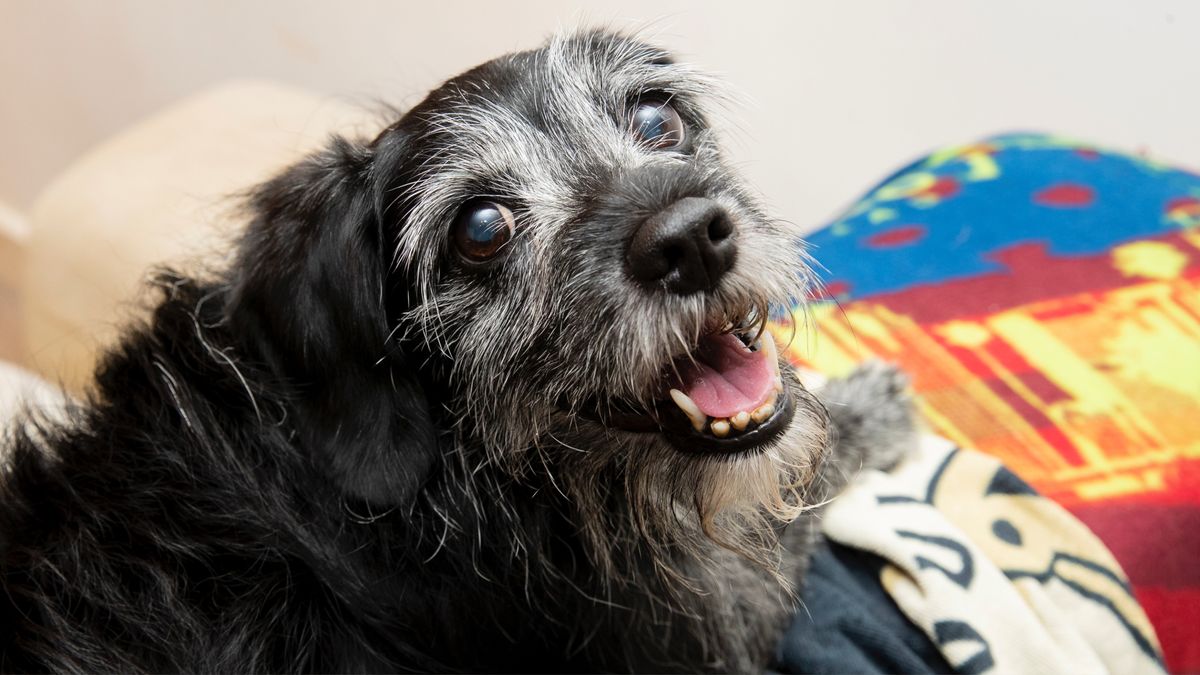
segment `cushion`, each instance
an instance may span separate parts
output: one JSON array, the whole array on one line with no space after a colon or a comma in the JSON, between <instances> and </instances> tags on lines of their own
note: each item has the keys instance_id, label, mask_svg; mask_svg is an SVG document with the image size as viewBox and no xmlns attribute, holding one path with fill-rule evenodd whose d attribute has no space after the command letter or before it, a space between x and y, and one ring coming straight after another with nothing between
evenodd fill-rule
<instances>
[{"instance_id":1,"label":"cushion","mask_svg":"<svg viewBox=\"0 0 1200 675\"><path fill-rule=\"evenodd\" d=\"M46 383L42 379L12 363L0 360L0 439L2 439L10 423L21 414L27 411L33 412L35 420L54 420L65 413L69 402L60 390ZM0 440L0 451L6 446Z\"/></svg>"},{"instance_id":2,"label":"cushion","mask_svg":"<svg viewBox=\"0 0 1200 675\"><path fill-rule=\"evenodd\" d=\"M24 255L23 244L29 232L23 217L0 202L0 359L19 360L24 354L20 332L21 308L18 290L23 270Z\"/></svg>"},{"instance_id":3,"label":"cushion","mask_svg":"<svg viewBox=\"0 0 1200 675\"><path fill-rule=\"evenodd\" d=\"M89 381L98 352L113 342L120 326L136 313L136 303L148 270L158 264L218 264L228 238L238 233L236 209L244 191L325 142L331 132L370 133L376 126L369 112L331 98L272 83L237 81L217 85L183 100L118 134L80 158L44 189L31 208L23 292L25 342L28 366L48 379L77 391Z\"/></svg>"}]
</instances>

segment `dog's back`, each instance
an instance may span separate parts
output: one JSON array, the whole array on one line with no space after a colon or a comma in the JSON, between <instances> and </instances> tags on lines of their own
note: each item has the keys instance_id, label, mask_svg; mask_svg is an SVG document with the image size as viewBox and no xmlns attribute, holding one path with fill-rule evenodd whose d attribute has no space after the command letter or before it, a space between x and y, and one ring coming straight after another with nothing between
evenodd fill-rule
<instances>
[{"instance_id":1,"label":"dog's back","mask_svg":"<svg viewBox=\"0 0 1200 675\"><path fill-rule=\"evenodd\" d=\"M280 400L249 365L213 357L233 346L220 327L220 292L178 278L163 286L165 297L148 326L132 331L101 367L90 404L74 409L69 422L24 429L8 442L10 455L0 488L0 559L5 593L0 598L3 671L337 670L340 664L331 634L348 630L322 572L337 580L338 557L313 545L330 539L319 513L306 518L297 506L319 504L322 486L311 481L282 425ZM353 574L343 580L353 590Z\"/></svg>"},{"instance_id":2,"label":"dog's back","mask_svg":"<svg viewBox=\"0 0 1200 675\"><path fill-rule=\"evenodd\" d=\"M708 567L691 573L712 576L727 609L715 616L730 623L706 644L678 621L648 626L643 617L665 610L655 588L611 587L588 566L568 519L528 494L511 498L529 509L519 517L527 531L494 533L496 541L481 548L506 557L510 537L528 537L532 546L546 545L543 562L568 576L529 578L544 573L511 560L468 559L446 542L432 541L429 514L357 512L297 449L287 416L287 388L250 362L233 359L237 342L224 327L224 288L166 275L158 281L163 297L147 324L133 328L103 362L88 402L71 408L65 421L40 423L32 418L5 441L8 458L0 483L0 626L0 670L7 672L225 672L459 670L689 669L726 649L731 654L769 650L784 612L782 596L763 625L745 625L738 594L775 584L735 555L715 551ZM445 505L462 511L459 523L477 504ZM441 548L440 564L425 556Z\"/></svg>"}]
</instances>

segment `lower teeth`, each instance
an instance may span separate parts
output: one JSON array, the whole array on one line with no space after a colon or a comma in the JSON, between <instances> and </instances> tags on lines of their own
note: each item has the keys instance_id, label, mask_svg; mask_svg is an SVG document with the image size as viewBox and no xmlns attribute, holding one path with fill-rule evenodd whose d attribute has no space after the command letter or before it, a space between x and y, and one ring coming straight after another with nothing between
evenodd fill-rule
<instances>
[{"instance_id":1,"label":"lower teeth","mask_svg":"<svg viewBox=\"0 0 1200 675\"><path fill-rule=\"evenodd\" d=\"M779 372L777 350L770 333L764 333L760 339L758 349L765 350L775 376L772 392L764 403L752 411L742 411L728 418L711 418L704 414L696 403L683 392L678 389L671 389L669 393L674 402L685 414L697 432L703 431L706 427L716 437L723 438L733 433L743 432L753 423L757 425L766 422L776 411L775 405L778 396L783 390L782 379Z\"/></svg>"},{"instance_id":2,"label":"lower teeth","mask_svg":"<svg viewBox=\"0 0 1200 675\"><path fill-rule=\"evenodd\" d=\"M754 411L751 415L752 419L757 423L761 423L768 419L774 412L774 405L771 403L767 403Z\"/></svg>"},{"instance_id":3,"label":"lower teeth","mask_svg":"<svg viewBox=\"0 0 1200 675\"><path fill-rule=\"evenodd\" d=\"M745 430L752 422L757 425L763 423L773 415L776 409L775 404L777 400L777 395L773 393L763 404L751 412L742 411L729 418L713 418L708 426L712 434L718 437L724 437L730 434L731 429L740 432Z\"/></svg>"}]
</instances>

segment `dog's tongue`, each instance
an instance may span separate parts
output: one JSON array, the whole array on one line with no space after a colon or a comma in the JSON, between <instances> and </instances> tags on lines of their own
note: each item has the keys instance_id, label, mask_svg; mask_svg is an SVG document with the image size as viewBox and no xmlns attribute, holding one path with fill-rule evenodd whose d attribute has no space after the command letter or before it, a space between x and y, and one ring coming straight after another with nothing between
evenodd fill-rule
<instances>
[{"instance_id":1,"label":"dog's tongue","mask_svg":"<svg viewBox=\"0 0 1200 675\"><path fill-rule=\"evenodd\" d=\"M680 390L687 394L707 416L721 418L730 417L741 411L751 412L765 402L773 388L774 372L763 351L753 352L734 335L726 333L704 337L692 359L679 362Z\"/></svg>"}]
</instances>

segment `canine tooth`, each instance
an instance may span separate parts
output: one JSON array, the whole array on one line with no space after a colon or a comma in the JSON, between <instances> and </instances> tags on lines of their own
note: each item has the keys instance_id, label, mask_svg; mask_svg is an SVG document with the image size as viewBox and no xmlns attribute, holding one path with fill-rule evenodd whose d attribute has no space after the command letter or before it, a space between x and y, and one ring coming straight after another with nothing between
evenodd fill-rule
<instances>
[{"instance_id":1,"label":"canine tooth","mask_svg":"<svg viewBox=\"0 0 1200 675\"><path fill-rule=\"evenodd\" d=\"M745 411L742 411L730 418L730 422L733 428L739 431L744 430L748 425L751 420L751 414Z\"/></svg>"},{"instance_id":2,"label":"canine tooth","mask_svg":"<svg viewBox=\"0 0 1200 675\"><path fill-rule=\"evenodd\" d=\"M713 434L718 437L724 437L728 435L730 431L730 424L728 420L724 419L713 420L710 427Z\"/></svg>"},{"instance_id":3,"label":"canine tooth","mask_svg":"<svg viewBox=\"0 0 1200 675\"><path fill-rule=\"evenodd\" d=\"M682 411L686 414L695 430L702 431L707 421L707 417L699 408L691 398L681 391L677 389L670 389L670 395L672 399Z\"/></svg>"},{"instance_id":4,"label":"canine tooth","mask_svg":"<svg viewBox=\"0 0 1200 675\"><path fill-rule=\"evenodd\" d=\"M779 393L783 391L783 385L781 376L776 376L773 386L776 393Z\"/></svg>"},{"instance_id":5,"label":"canine tooth","mask_svg":"<svg viewBox=\"0 0 1200 675\"><path fill-rule=\"evenodd\" d=\"M751 417L755 422L760 424L769 418L775 412L775 407L773 403L765 403L765 404L756 409L751 413Z\"/></svg>"},{"instance_id":6,"label":"canine tooth","mask_svg":"<svg viewBox=\"0 0 1200 675\"><path fill-rule=\"evenodd\" d=\"M760 340L764 352L773 373L778 380L780 375L778 350L772 334L765 330Z\"/></svg>"}]
</instances>

